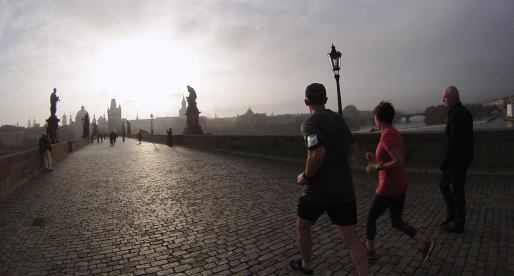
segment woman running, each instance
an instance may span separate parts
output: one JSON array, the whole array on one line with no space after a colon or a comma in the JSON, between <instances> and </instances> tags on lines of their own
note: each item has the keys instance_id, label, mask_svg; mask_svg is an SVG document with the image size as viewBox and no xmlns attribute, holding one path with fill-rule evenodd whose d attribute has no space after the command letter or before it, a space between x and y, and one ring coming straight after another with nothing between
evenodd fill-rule
<instances>
[{"instance_id":1,"label":"woman running","mask_svg":"<svg viewBox=\"0 0 514 276\"><path fill-rule=\"evenodd\" d=\"M420 250L423 255L423 263L427 260L434 246L434 242L430 241L419 231L412 226L403 221L402 216L408 182L407 176L404 169L404 162L405 148L403 140L400 134L392 125L393 120L395 113L393 106L387 102L381 102L373 111L377 128L381 131L381 137L375 153L368 152L366 156L368 163L366 170L369 174L374 171L378 171L379 177L379 182L374 196L372 200L367 222L367 241L365 244L369 260L376 259L374 243L376 234L376 220L389 208L392 226L406 234L417 241Z\"/></svg>"}]
</instances>

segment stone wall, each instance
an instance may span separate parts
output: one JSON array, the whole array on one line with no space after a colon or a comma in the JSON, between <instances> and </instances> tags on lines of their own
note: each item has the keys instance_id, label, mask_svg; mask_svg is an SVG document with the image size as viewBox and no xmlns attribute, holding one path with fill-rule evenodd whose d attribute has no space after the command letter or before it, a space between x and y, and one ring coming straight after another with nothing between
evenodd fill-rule
<instances>
[{"instance_id":1,"label":"stone wall","mask_svg":"<svg viewBox=\"0 0 514 276\"><path fill-rule=\"evenodd\" d=\"M503 174L514 175L514 130L476 130L474 133L474 161L469 173L476 174ZM442 158L445 142L445 136L443 133L429 132L401 132L406 146L406 163L407 169L431 172L437 172ZM379 133L373 134L363 133L354 135L357 142L359 151L357 155L356 163L361 166L365 165L366 161L364 157L366 151L374 151L379 139Z\"/></svg>"},{"instance_id":2,"label":"stone wall","mask_svg":"<svg viewBox=\"0 0 514 276\"><path fill-rule=\"evenodd\" d=\"M90 144L90 140L86 138L82 138L77 140L72 141L68 141L68 149L69 149L68 153L70 153L78 150Z\"/></svg>"},{"instance_id":3,"label":"stone wall","mask_svg":"<svg viewBox=\"0 0 514 276\"><path fill-rule=\"evenodd\" d=\"M36 149L27 150L22 152L6 155L0 157L0 201L5 198L15 190L22 185L43 172L43 161L39 149L35 148ZM65 142L52 145L52 160L54 164L60 161L69 155L71 152L76 151L90 143L87 138L73 141Z\"/></svg>"},{"instance_id":4,"label":"stone wall","mask_svg":"<svg viewBox=\"0 0 514 276\"><path fill-rule=\"evenodd\" d=\"M173 139L173 144L241 154L252 156L269 158L288 161L305 162L306 154L303 138L299 136L232 136L210 135L175 135ZM477 130L474 135L475 145L474 153L475 159L469 173L478 174L505 174L514 175L514 130ZM414 171L437 172L442 156L445 139L444 134L439 132L402 132L406 147L406 165L408 170ZM354 138L357 144L358 151L351 164L358 169L362 169L366 166L365 152L374 151L379 140L381 133L355 133ZM143 141L166 144L166 136L162 135L146 136Z\"/></svg>"},{"instance_id":5,"label":"stone wall","mask_svg":"<svg viewBox=\"0 0 514 276\"><path fill-rule=\"evenodd\" d=\"M289 161L305 161L306 155L302 136L232 136L210 135L184 135L177 139L177 143L193 147L198 147L227 152L231 152L260 157L266 157L274 159ZM178 143L181 139L182 143Z\"/></svg>"},{"instance_id":6,"label":"stone wall","mask_svg":"<svg viewBox=\"0 0 514 276\"><path fill-rule=\"evenodd\" d=\"M149 142L163 144L167 144L167 136L165 135L144 135L143 140L143 142ZM135 137L134 135L133 137Z\"/></svg>"}]
</instances>

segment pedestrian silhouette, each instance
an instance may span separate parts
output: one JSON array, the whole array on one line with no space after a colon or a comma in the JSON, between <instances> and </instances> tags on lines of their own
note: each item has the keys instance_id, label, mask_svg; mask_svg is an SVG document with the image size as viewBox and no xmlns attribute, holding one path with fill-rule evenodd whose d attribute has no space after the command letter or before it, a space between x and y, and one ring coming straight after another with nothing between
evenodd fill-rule
<instances>
[{"instance_id":1,"label":"pedestrian silhouette","mask_svg":"<svg viewBox=\"0 0 514 276\"><path fill-rule=\"evenodd\" d=\"M113 146L114 147L116 143L117 135L113 130L110 134L110 140L111 146Z\"/></svg>"},{"instance_id":2,"label":"pedestrian silhouette","mask_svg":"<svg viewBox=\"0 0 514 276\"><path fill-rule=\"evenodd\" d=\"M142 133L140 130L137 135L137 137L140 145L142 142L142 138L143 140Z\"/></svg>"}]
</instances>

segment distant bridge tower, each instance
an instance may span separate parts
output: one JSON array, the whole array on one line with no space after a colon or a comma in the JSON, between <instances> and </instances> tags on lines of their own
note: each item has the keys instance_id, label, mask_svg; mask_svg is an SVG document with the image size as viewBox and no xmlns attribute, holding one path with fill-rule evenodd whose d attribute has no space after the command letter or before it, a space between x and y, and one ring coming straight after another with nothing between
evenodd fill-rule
<instances>
[{"instance_id":1,"label":"distant bridge tower","mask_svg":"<svg viewBox=\"0 0 514 276\"><path fill-rule=\"evenodd\" d=\"M185 97L183 96L182 104L181 105L181 109L179 111L179 117L186 117L186 110L187 110Z\"/></svg>"},{"instance_id":2,"label":"distant bridge tower","mask_svg":"<svg viewBox=\"0 0 514 276\"><path fill-rule=\"evenodd\" d=\"M107 111L108 119L108 130L109 132L113 131L117 133L121 133L121 106L116 107L116 100L112 98L110 108L109 107Z\"/></svg>"}]
</instances>

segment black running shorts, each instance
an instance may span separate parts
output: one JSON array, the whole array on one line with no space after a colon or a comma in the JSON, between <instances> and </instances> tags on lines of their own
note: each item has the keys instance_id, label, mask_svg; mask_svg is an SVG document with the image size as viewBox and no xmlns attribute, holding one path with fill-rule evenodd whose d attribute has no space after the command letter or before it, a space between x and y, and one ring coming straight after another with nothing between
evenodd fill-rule
<instances>
[{"instance_id":1,"label":"black running shorts","mask_svg":"<svg viewBox=\"0 0 514 276\"><path fill-rule=\"evenodd\" d=\"M297 215L301 218L311 222L313 225L319 217L326 211L333 225L344 226L355 225L357 222L356 200L346 202L331 204L322 204L311 202L302 197L300 197L298 205Z\"/></svg>"}]
</instances>

